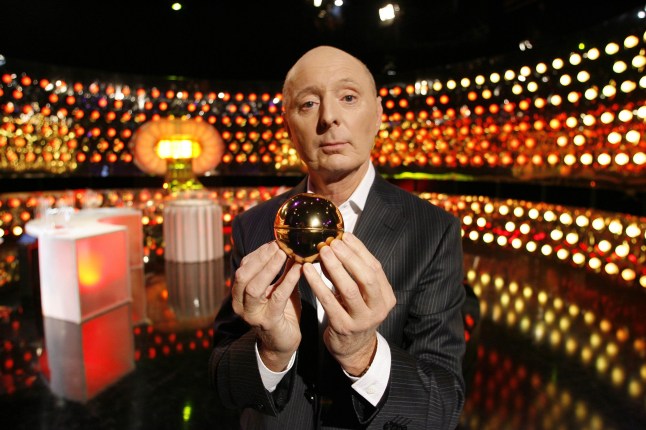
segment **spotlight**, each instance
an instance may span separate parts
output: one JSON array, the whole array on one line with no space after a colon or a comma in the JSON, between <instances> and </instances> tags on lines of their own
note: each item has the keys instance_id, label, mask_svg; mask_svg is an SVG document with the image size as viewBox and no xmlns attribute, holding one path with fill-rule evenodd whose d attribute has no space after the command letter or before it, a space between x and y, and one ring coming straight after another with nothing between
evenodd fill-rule
<instances>
[{"instance_id":1,"label":"spotlight","mask_svg":"<svg viewBox=\"0 0 646 430\"><path fill-rule=\"evenodd\" d=\"M385 23L390 23L394 20L400 9L398 5L389 3L385 6L379 9L379 16L381 21Z\"/></svg>"},{"instance_id":2,"label":"spotlight","mask_svg":"<svg viewBox=\"0 0 646 430\"><path fill-rule=\"evenodd\" d=\"M532 49L533 47L532 43L528 40L524 40L519 42L519 49L522 51L524 51Z\"/></svg>"}]
</instances>

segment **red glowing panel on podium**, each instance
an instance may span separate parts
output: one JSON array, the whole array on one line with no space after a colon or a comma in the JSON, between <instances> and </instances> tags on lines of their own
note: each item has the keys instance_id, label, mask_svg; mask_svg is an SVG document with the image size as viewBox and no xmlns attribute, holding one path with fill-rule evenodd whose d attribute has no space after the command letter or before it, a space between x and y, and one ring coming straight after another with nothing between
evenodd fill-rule
<instances>
[{"instance_id":1,"label":"red glowing panel on podium","mask_svg":"<svg viewBox=\"0 0 646 430\"><path fill-rule=\"evenodd\" d=\"M104 270L104 266L100 256L93 254L87 254L85 255L80 255L78 261L79 262L78 269L79 284L81 288L94 288L100 285L101 275Z\"/></svg>"},{"instance_id":2,"label":"red glowing panel on podium","mask_svg":"<svg viewBox=\"0 0 646 430\"><path fill-rule=\"evenodd\" d=\"M107 303L117 303L129 299L130 295L127 283L129 272L128 245L126 232L122 230L113 234L106 234L87 238L76 242L76 261L81 299L81 309L83 314L93 313L105 307Z\"/></svg>"},{"instance_id":3,"label":"red glowing panel on podium","mask_svg":"<svg viewBox=\"0 0 646 430\"><path fill-rule=\"evenodd\" d=\"M43 315L73 322L82 322L111 307L131 301L130 280L130 270L128 254L128 241L126 227L95 223L76 227L58 230L54 233L43 234L39 239L39 253L41 276L41 294Z\"/></svg>"}]
</instances>

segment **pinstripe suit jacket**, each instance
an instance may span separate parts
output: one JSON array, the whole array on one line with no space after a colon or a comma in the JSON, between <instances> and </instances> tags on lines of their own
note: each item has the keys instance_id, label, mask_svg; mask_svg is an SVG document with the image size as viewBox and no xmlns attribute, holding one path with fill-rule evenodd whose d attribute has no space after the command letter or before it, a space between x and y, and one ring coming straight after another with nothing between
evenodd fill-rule
<instances>
[{"instance_id":1,"label":"pinstripe suit jacket","mask_svg":"<svg viewBox=\"0 0 646 430\"><path fill-rule=\"evenodd\" d=\"M456 427L464 400L464 387L461 366L465 345L460 309L464 300L461 238L459 220L446 212L386 181L377 175L369 193L363 213L359 217L354 233L380 262L394 290L397 304L378 330L389 343L392 357L388 387L380 403L375 408L355 393L336 362L317 358L317 331L308 315L314 314L312 292L302 277L299 287L304 301L301 322L302 341L297 354L297 362L272 394L264 389L256 362L253 333L232 310L230 298L224 303L215 321L215 345L209 365L211 381L223 406L239 410L242 429L304 429L321 428L418 429L448 429ZM243 256L273 239L273 220L280 205L289 197L306 189L305 180L290 191L240 214L233 222L233 270L238 267Z\"/></svg>"}]
</instances>

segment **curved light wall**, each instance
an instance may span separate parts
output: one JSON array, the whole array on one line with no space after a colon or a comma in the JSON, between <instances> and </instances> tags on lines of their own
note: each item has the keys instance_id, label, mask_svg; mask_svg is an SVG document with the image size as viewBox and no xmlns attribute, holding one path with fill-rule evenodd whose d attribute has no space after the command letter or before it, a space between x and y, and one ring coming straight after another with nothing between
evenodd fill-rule
<instances>
[{"instance_id":1,"label":"curved light wall","mask_svg":"<svg viewBox=\"0 0 646 430\"><path fill-rule=\"evenodd\" d=\"M551 55L528 52L521 59L509 57L431 72L418 80L379 87L384 107L383 122L373 153L373 160L384 174L431 174L458 173L470 177L497 177L530 180L553 178L606 181L620 185L641 183L646 165L646 119L644 67L646 44L641 34L622 33L592 47L576 43L556 49ZM132 77L121 80L72 77L70 72L25 72L9 60L0 70L0 172L84 175L103 170L108 174L138 174L128 144L134 132L144 122L168 117L197 119L214 125L224 138L225 151L216 173L225 175L301 173L301 164L288 138L281 115L282 99L279 83L239 91L200 82L168 81L153 85Z\"/></svg>"}]
</instances>

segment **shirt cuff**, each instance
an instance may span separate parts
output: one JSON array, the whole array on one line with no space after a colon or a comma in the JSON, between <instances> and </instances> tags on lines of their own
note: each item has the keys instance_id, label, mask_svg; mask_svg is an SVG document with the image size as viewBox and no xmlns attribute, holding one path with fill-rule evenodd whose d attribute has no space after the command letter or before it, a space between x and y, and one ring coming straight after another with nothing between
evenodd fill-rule
<instances>
[{"instance_id":1,"label":"shirt cuff","mask_svg":"<svg viewBox=\"0 0 646 430\"><path fill-rule=\"evenodd\" d=\"M385 392L388 384L391 366L391 354L389 346L384 337L377 333L377 349L371 365L365 374L360 377L354 377L344 371L353 383L352 388L360 395L375 407L379 403Z\"/></svg>"},{"instance_id":2,"label":"shirt cuff","mask_svg":"<svg viewBox=\"0 0 646 430\"><path fill-rule=\"evenodd\" d=\"M255 351L258 365L262 382L266 390L272 393L288 371L292 368L295 361L296 353L295 351L288 364L287 368L283 371L279 372L275 372L267 368L262 361L258 350L257 343L254 346Z\"/></svg>"}]
</instances>

